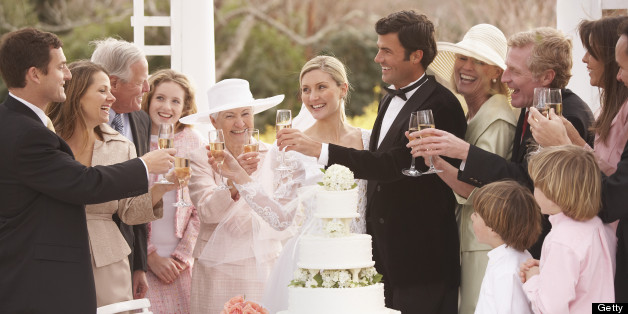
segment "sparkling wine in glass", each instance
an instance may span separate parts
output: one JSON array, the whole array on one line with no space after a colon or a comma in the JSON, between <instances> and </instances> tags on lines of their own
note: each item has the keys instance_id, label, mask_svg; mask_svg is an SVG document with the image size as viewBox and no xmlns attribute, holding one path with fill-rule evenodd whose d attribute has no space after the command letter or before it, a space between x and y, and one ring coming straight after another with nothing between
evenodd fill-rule
<instances>
[{"instance_id":1,"label":"sparkling wine in glass","mask_svg":"<svg viewBox=\"0 0 628 314\"><path fill-rule=\"evenodd\" d=\"M287 128L291 128L292 122L291 110L279 109L276 114L276 130L277 134L280 130ZM285 151L281 150L280 153L280 164L277 169L280 170L290 170L291 168L285 164Z\"/></svg>"},{"instance_id":2,"label":"sparkling wine in glass","mask_svg":"<svg viewBox=\"0 0 628 314\"><path fill-rule=\"evenodd\" d=\"M209 139L209 143L211 155L215 159L218 164L219 171L220 181L218 185L214 190L220 190L229 189L229 187L224 184L222 173L222 166L224 161L225 147L224 135L222 129L218 129L214 130L210 130L208 135Z\"/></svg>"},{"instance_id":3,"label":"sparkling wine in glass","mask_svg":"<svg viewBox=\"0 0 628 314\"><path fill-rule=\"evenodd\" d=\"M173 205L178 207L182 207L191 206L192 204L186 202L185 197L183 185L185 181L185 179L191 175L190 162L188 158L182 157L175 157L174 172L176 178L178 179L180 187L180 199L175 203Z\"/></svg>"},{"instance_id":4,"label":"sparkling wine in glass","mask_svg":"<svg viewBox=\"0 0 628 314\"><path fill-rule=\"evenodd\" d=\"M435 124L432 112L430 109L426 110L417 111L418 129L422 130L430 128L435 128ZM442 172L442 170L436 169L433 164L431 155L429 158L430 166L427 171L423 172L423 174L430 174Z\"/></svg>"},{"instance_id":5,"label":"sparkling wine in glass","mask_svg":"<svg viewBox=\"0 0 628 314\"><path fill-rule=\"evenodd\" d=\"M413 132L419 131L419 125L418 123L417 112L412 112L410 116L408 132L411 134ZM406 176L417 177L423 174L415 168L415 158L413 155L410 168L401 170L403 171L401 172Z\"/></svg>"},{"instance_id":6,"label":"sparkling wine in glass","mask_svg":"<svg viewBox=\"0 0 628 314\"><path fill-rule=\"evenodd\" d=\"M244 153L253 152L258 152L259 150L259 130L257 129L247 129L247 137L245 140L244 147L243 149Z\"/></svg>"},{"instance_id":7,"label":"sparkling wine in glass","mask_svg":"<svg viewBox=\"0 0 628 314\"><path fill-rule=\"evenodd\" d=\"M562 117L562 96L560 88L548 88L546 92L545 99L545 107L548 112L544 115L549 118L549 110L554 109L555 114Z\"/></svg>"},{"instance_id":8,"label":"sparkling wine in glass","mask_svg":"<svg viewBox=\"0 0 628 314\"><path fill-rule=\"evenodd\" d=\"M158 135L158 143L159 149L163 149L174 148L174 125L170 123L163 123L159 126ZM174 184L169 181L162 175L160 175L160 179L155 183L160 184Z\"/></svg>"}]
</instances>

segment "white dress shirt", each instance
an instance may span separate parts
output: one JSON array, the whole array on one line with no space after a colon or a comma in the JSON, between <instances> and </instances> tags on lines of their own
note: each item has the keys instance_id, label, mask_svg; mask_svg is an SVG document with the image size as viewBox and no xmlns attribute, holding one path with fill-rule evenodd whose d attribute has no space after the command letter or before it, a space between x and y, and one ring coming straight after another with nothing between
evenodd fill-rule
<instances>
[{"instance_id":1,"label":"white dress shirt","mask_svg":"<svg viewBox=\"0 0 628 314\"><path fill-rule=\"evenodd\" d=\"M21 98L16 96L10 92L9 91L9 95L22 103L32 110L40 119L44 125L45 126L47 126L47 120L48 118L44 111L38 107L25 100Z\"/></svg>"},{"instance_id":2,"label":"white dress shirt","mask_svg":"<svg viewBox=\"0 0 628 314\"><path fill-rule=\"evenodd\" d=\"M377 147L381 144L391 126L395 119L406 103L408 101L398 97L392 97L391 101L385 113L380 130ZM322 143L321 153L317 161L320 165L327 166L329 157L328 143ZM424 84L421 84L416 88L406 92L406 99L410 99L410 97ZM425 77L425 72L420 78L401 88L403 88L410 86ZM395 89L394 85L391 85L390 88Z\"/></svg>"},{"instance_id":3,"label":"white dress shirt","mask_svg":"<svg viewBox=\"0 0 628 314\"><path fill-rule=\"evenodd\" d=\"M520 265L527 260L532 257L527 250L522 252L502 244L502 245L488 252L489 261L486 270L482 283L475 312L477 314L490 314L494 313L507 314L531 314L532 312L529 301L523 289L519 274Z\"/></svg>"}]
</instances>

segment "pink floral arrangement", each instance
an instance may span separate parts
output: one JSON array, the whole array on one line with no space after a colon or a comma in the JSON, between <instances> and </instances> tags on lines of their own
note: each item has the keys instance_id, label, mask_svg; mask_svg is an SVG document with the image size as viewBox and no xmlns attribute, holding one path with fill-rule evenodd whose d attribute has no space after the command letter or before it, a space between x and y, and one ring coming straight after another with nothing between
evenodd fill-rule
<instances>
[{"instance_id":1,"label":"pink floral arrangement","mask_svg":"<svg viewBox=\"0 0 628 314\"><path fill-rule=\"evenodd\" d=\"M220 314L269 314L269 311L258 304L254 302L244 300L246 299L242 296L235 296L225 303L223 310Z\"/></svg>"}]
</instances>

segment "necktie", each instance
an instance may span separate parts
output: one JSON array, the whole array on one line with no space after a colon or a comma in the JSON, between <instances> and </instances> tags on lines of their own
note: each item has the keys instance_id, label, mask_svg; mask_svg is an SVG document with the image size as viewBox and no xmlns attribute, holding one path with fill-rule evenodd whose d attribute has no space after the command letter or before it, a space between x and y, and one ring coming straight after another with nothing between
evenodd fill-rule
<instances>
[{"instance_id":1,"label":"necktie","mask_svg":"<svg viewBox=\"0 0 628 314\"><path fill-rule=\"evenodd\" d=\"M391 95L392 97L397 96L404 100L405 101L407 101L406 93L418 87L424 83L427 79L427 78L426 74L423 78L411 85L407 87L400 89L392 89L384 86L383 88L387 91L387 93Z\"/></svg>"},{"instance_id":2,"label":"necktie","mask_svg":"<svg viewBox=\"0 0 628 314\"><path fill-rule=\"evenodd\" d=\"M56 133L54 126L50 118L49 117L45 117L47 118L47 122L46 127L53 132Z\"/></svg>"},{"instance_id":3,"label":"necktie","mask_svg":"<svg viewBox=\"0 0 628 314\"><path fill-rule=\"evenodd\" d=\"M524 118L523 126L521 136L520 142L522 142L527 131L529 125L528 122L529 111L526 111Z\"/></svg>"},{"instance_id":4,"label":"necktie","mask_svg":"<svg viewBox=\"0 0 628 314\"><path fill-rule=\"evenodd\" d=\"M112 121L111 125L115 130L121 134L124 134L124 126L122 118L122 114L119 114L117 112L113 120Z\"/></svg>"}]
</instances>

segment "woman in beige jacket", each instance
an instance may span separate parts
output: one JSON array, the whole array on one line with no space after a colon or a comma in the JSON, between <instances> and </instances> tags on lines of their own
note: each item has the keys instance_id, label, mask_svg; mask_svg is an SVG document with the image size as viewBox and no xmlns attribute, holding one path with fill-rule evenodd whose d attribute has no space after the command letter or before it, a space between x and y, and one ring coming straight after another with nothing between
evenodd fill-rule
<instances>
[{"instance_id":1,"label":"woman in beige jacket","mask_svg":"<svg viewBox=\"0 0 628 314\"><path fill-rule=\"evenodd\" d=\"M69 65L73 78L65 84L66 101L59 103L53 103L48 106L47 113L52 121L58 135L62 137L71 148L76 160L87 166L109 165L125 161L136 157L135 146L124 137L107 125L110 105L116 100L111 93L108 75L102 67L87 61L79 61ZM131 251L112 218L113 213L117 213L123 222L131 225L149 222L162 217L162 197L165 192L177 188L177 184L171 185L154 185L146 195L86 206L87 223L92 259L92 263L98 306L124 301L132 299L132 286L128 255Z\"/></svg>"}]
</instances>

